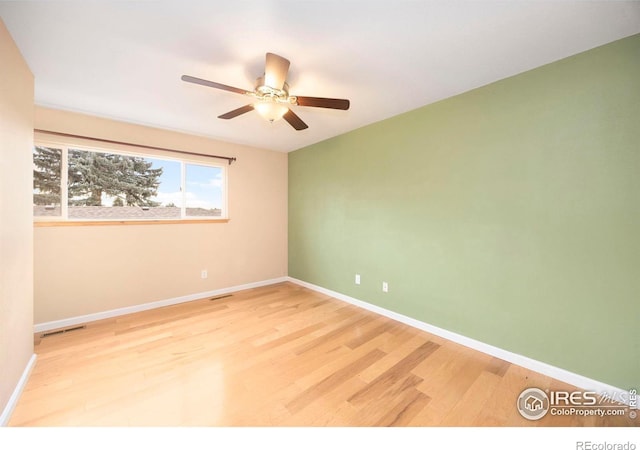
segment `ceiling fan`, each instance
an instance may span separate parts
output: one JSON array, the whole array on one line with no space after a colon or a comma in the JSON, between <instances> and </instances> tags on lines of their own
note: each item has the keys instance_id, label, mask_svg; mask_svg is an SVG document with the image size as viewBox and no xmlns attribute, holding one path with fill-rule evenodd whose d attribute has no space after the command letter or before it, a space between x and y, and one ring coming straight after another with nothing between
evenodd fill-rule
<instances>
[{"instance_id":1,"label":"ceiling fan","mask_svg":"<svg viewBox=\"0 0 640 450\"><path fill-rule=\"evenodd\" d=\"M289 60L273 53L266 53L266 60L264 76L257 78L254 90L250 91L186 75L182 75L181 79L184 81L248 96L252 98L253 102L217 117L221 119L231 119L254 109L262 116L271 122L283 118L296 130L302 130L308 128L307 124L290 109L290 105L335 109L340 110L348 110L350 106L350 100L340 99L302 96L294 96L289 94L289 87L286 80L290 64Z\"/></svg>"}]
</instances>

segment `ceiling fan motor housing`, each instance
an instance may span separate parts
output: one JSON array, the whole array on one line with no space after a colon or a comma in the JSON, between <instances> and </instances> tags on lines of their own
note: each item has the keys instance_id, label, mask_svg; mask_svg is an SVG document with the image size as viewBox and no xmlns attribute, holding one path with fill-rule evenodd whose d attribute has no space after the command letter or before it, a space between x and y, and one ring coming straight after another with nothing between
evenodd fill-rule
<instances>
[{"instance_id":1,"label":"ceiling fan motor housing","mask_svg":"<svg viewBox=\"0 0 640 450\"><path fill-rule=\"evenodd\" d=\"M278 89L265 85L265 76L263 76L256 79L255 90L255 95L258 100L275 102L279 103L296 104L296 97L290 96L288 91L289 87L287 83L285 82L282 89Z\"/></svg>"}]
</instances>

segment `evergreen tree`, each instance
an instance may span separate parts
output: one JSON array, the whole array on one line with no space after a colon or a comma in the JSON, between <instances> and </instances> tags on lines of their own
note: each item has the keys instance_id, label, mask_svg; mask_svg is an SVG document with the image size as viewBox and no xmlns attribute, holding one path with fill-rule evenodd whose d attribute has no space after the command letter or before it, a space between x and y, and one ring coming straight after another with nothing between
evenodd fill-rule
<instances>
[{"instance_id":1,"label":"evergreen tree","mask_svg":"<svg viewBox=\"0 0 640 450\"><path fill-rule=\"evenodd\" d=\"M157 206L160 204L150 199L156 195L163 169L153 169L152 164L141 157L137 157L77 150L68 150L68 187L69 205L83 205L102 206L102 193L114 197L119 204L125 206ZM33 173L34 203L40 205L59 204L61 189L61 150L37 145L34 150L34 169Z\"/></svg>"},{"instance_id":2,"label":"evergreen tree","mask_svg":"<svg viewBox=\"0 0 640 450\"><path fill-rule=\"evenodd\" d=\"M33 183L34 190L38 190L34 195L34 203L38 205L60 204L61 174L61 150L45 147L37 146L34 150L34 160Z\"/></svg>"},{"instance_id":3,"label":"evergreen tree","mask_svg":"<svg viewBox=\"0 0 640 450\"><path fill-rule=\"evenodd\" d=\"M105 194L112 197L118 197L124 206L156 206L160 204L150 199L157 194L157 189L160 184L159 178L163 173L163 168L153 169L151 163L140 157L76 150L69 150L69 168L68 173L69 191L69 205L102 206L102 195Z\"/></svg>"}]
</instances>

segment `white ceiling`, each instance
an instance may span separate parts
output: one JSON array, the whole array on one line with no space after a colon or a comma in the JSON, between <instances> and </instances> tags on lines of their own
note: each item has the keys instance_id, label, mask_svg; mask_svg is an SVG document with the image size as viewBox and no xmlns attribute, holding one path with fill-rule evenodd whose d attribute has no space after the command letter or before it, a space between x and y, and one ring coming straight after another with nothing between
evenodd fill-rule
<instances>
[{"instance_id":1,"label":"white ceiling","mask_svg":"<svg viewBox=\"0 0 640 450\"><path fill-rule=\"evenodd\" d=\"M0 14L35 76L36 104L212 137L227 141L282 151L290 151L630 35L640 32L640 1L467 1L347 0L305 1L283 0L259 1L139 1L0 1ZM250 90L263 71L265 52L274 52L292 60L289 75L290 92L295 95L346 98L352 100L349 112L296 106L292 109L309 125L309 129L297 132L283 120L270 125L253 111L228 121L216 117L249 102L240 95L182 82L179 76L186 74Z\"/></svg>"}]
</instances>

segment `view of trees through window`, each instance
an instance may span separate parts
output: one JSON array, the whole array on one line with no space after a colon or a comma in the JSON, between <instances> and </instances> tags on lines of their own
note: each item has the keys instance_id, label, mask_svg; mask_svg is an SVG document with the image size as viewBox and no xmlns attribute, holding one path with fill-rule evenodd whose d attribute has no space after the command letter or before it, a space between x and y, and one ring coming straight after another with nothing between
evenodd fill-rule
<instances>
[{"instance_id":1,"label":"view of trees through window","mask_svg":"<svg viewBox=\"0 0 640 450\"><path fill-rule=\"evenodd\" d=\"M44 147L35 147L34 152L34 170L33 174L34 190L34 213L39 211L38 215L59 216L61 212L60 206L61 190L61 160L62 150Z\"/></svg>"},{"instance_id":2,"label":"view of trees through window","mask_svg":"<svg viewBox=\"0 0 640 450\"><path fill-rule=\"evenodd\" d=\"M36 146L34 150L34 217L55 217L74 220L143 219L215 218L223 215L223 167L181 161L74 149L67 149ZM64 208L61 199L66 197Z\"/></svg>"}]
</instances>

